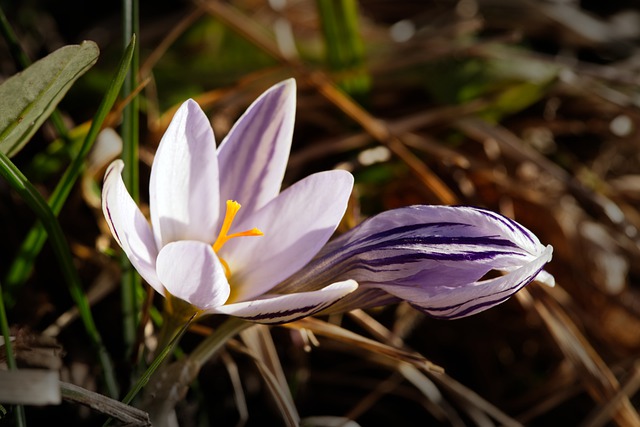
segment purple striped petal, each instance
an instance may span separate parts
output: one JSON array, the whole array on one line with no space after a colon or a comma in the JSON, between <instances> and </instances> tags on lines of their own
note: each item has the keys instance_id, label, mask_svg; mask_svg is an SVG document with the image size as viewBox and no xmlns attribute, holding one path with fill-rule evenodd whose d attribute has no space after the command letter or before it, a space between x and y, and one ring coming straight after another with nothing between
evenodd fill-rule
<instances>
[{"instance_id":1,"label":"purple striped petal","mask_svg":"<svg viewBox=\"0 0 640 427\"><path fill-rule=\"evenodd\" d=\"M409 289L402 287L391 287L383 286L382 288L402 299L409 301L415 308L435 318L452 319L466 317L484 311L505 301L527 284L534 280L542 270L545 264L551 260L552 254L552 249L549 245L539 257L521 267L502 276L488 280L476 282L461 286L454 289L441 289L437 295L429 297L414 292L404 293Z\"/></svg>"},{"instance_id":2,"label":"purple striped petal","mask_svg":"<svg viewBox=\"0 0 640 427\"><path fill-rule=\"evenodd\" d=\"M296 101L295 95L296 89L295 80L289 79L270 88L257 99L238 120L220 145L218 153L221 181L221 201L237 200L243 207L238 216L238 221L259 209L279 194L289 155L294 124Z\"/></svg>"},{"instance_id":3,"label":"purple striped petal","mask_svg":"<svg viewBox=\"0 0 640 427\"><path fill-rule=\"evenodd\" d=\"M214 313L226 314L242 318L254 322L268 324L279 324L291 322L317 313L327 308L358 288L356 281L348 280L343 282L335 283L317 291L297 293L285 295L266 295L261 299L225 305L208 311Z\"/></svg>"},{"instance_id":4,"label":"purple striped petal","mask_svg":"<svg viewBox=\"0 0 640 427\"><path fill-rule=\"evenodd\" d=\"M158 248L170 242L181 240L198 240L211 243L215 240L218 229L219 201L218 166L215 148L215 140L209 120L194 100L187 100L177 111L159 145L152 165L149 190L151 219Z\"/></svg>"},{"instance_id":5,"label":"purple striped petal","mask_svg":"<svg viewBox=\"0 0 640 427\"><path fill-rule=\"evenodd\" d=\"M457 303L472 299L477 300L479 295L487 295L487 304L496 300L492 295L500 289L502 301L539 275L552 285L552 277L541 270L551 257L551 247L544 247L534 234L510 219L486 210L469 207L425 206L413 206L381 213L329 243L305 268L275 288L273 292L290 292L294 289L314 289L335 281L351 278L360 283L360 289L349 298L357 301L357 293L370 288L382 289L394 296L433 310L427 303L446 296L450 300L458 295ZM505 278L474 287L483 276L493 270L509 272ZM527 271L528 266L539 266L535 275L522 278L519 272ZM459 310L465 313L466 307Z\"/></svg>"},{"instance_id":6,"label":"purple striped petal","mask_svg":"<svg viewBox=\"0 0 640 427\"><path fill-rule=\"evenodd\" d=\"M209 244L196 241L179 241L170 243L163 247L157 257L157 274L169 293L203 310L225 304L230 294L230 288L225 275L224 268Z\"/></svg>"},{"instance_id":7,"label":"purple striped petal","mask_svg":"<svg viewBox=\"0 0 640 427\"><path fill-rule=\"evenodd\" d=\"M164 289L156 274L156 262L157 250L152 231L146 219L128 192L122 179L121 175L124 165L123 160L114 160L105 173L102 195L102 209L108 225L115 239L140 275L159 293L164 294Z\"/></svg>"}]
</instances>

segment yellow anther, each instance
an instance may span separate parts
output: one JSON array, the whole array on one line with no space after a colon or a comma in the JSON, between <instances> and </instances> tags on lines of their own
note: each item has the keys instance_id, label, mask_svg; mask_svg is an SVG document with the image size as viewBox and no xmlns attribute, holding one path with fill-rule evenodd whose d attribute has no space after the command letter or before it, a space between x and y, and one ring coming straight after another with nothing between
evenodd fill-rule
<instances>
[{"instance_id":1,"label":"yellow anther","mask_svg":"<svg viewBox=\"0 0 640 427\"><path fill-rule=\"evenodd\" d=\"M213 250L217 253L229 239L238 237L257 236L262 236L263 232L257 228L236 233L228 234L234 219L241 207L241 206L238 202L231 200L227 200L226 205L227 205L225 217L219 234L215 242L212 246ZM227 262L221 258L219 258L225 270L227 277L230 277L230 270Z\"/></svg>"},{"instance_id":2,"label":"yellow anther","mask_svg":"<svg viewBox=\"0 0 640 427\"><path fill-rule=\"evenodd\" d=\"M218 252L222 247L229 239L228 233L230 229L232 223L241 206L238 202L231 200L227 200L226 205L226 211L224 220L219 234L213 246L214 251Z\"/></svg>"}]
</instances>

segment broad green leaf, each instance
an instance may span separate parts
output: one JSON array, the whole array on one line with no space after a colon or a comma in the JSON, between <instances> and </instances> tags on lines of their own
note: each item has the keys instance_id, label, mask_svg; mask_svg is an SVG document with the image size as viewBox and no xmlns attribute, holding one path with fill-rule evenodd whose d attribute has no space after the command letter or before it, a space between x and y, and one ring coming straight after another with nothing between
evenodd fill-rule
<instances>
[{"instance_id":1,"label":"broad green leaf","mask_svg":"<svg viewBox=\"0 0 640 427\"><path fill-rule=\"evenodd\" d=\"M23 71L12 76L0 85L0 151L10 157L14 156L29 140L37 130L53 111L76 80L96 63L99 53L97 45L91 41L85 41L81 44L65 46L34 63Z\"/></svg>"}]
</instances>

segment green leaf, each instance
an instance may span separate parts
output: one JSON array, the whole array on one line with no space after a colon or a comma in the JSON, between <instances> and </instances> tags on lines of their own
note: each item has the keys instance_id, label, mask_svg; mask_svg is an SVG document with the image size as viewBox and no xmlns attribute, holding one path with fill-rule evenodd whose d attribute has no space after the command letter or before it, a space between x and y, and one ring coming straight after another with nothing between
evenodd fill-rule
<instances>
[{"instance_id":1,"label":"green leaf","mask_svg":"<svg viewBox=\"0 0 640 427\"><path fill-rule=\"evenodd\" d=\"M331 69L336 73L335 77L340 87L350 95L358 98L368 93L371 85L371 79L366 66L366 58L365 45L359 27L359 17L358 2L354 0L344 0L340 1L328 0L315 0L319 15L324 37L326 59Z\"/></svg>"},{"instance_id":2,"label":"green leaf","mask_svg":"<svg viewBox=\"0 0 640 427\"><path fill-rule=\"evenodd\" d=\"M0 85L0 151L10 157L14 156L29 140L36 131L53 111L76 80L96 63L99 53L97 45L91 41L85 41L81 44L65 46L34 63L23 71L14 75Z\"/></svg>"}]
</instances>

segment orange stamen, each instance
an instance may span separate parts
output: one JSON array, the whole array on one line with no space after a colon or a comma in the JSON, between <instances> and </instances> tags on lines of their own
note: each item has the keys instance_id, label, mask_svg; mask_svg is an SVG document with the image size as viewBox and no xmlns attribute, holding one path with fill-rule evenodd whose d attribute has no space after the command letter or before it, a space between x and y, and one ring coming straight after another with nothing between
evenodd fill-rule
<instances>
[{"instance_id":1,"label":"orange stamen","mask_svg":"<svg viewBox=\"0 0 640 427\"><path fill-rule=\"evenodd\" d=\"M254 228L250 230L228 234L234 219L241 207L241 206L238 202L231 200L227 200L226 204L227 206L224 220L219 234L216 240L212 246L213 250L217 253L223 246L226 242L233 238L239 237L256 236L260 236L264 235L262 231L257 228ZM229 277L231 273L227 262L221 258L219 258L225 270L227 277Z\"/></svg>"}]
</instances>

